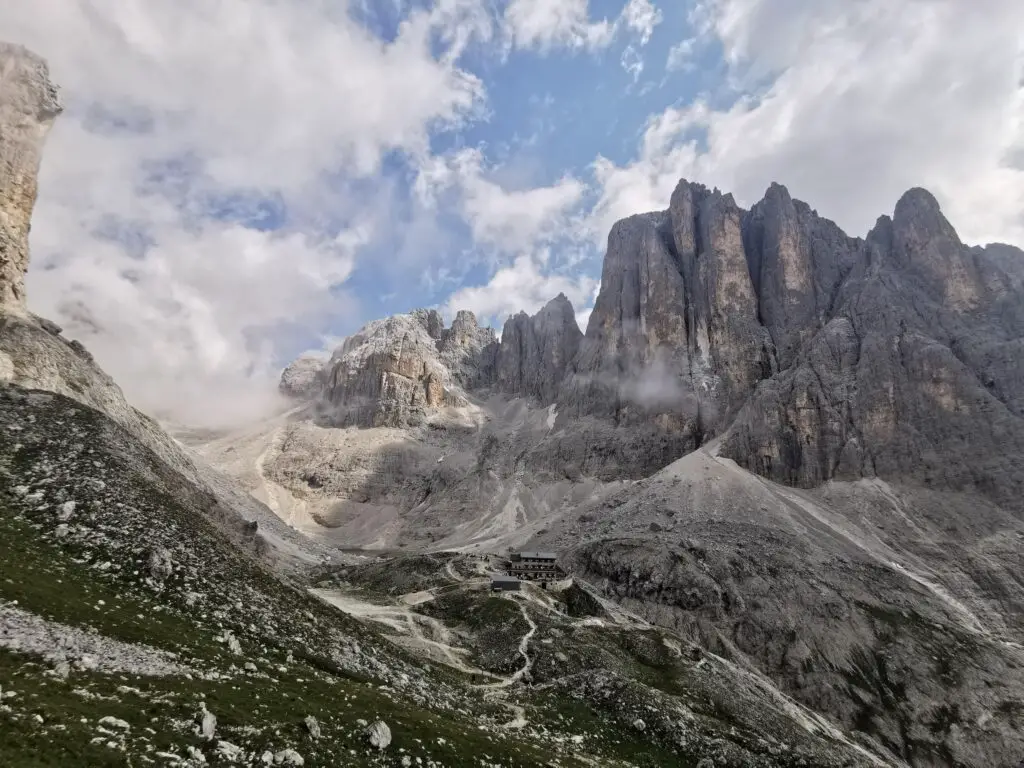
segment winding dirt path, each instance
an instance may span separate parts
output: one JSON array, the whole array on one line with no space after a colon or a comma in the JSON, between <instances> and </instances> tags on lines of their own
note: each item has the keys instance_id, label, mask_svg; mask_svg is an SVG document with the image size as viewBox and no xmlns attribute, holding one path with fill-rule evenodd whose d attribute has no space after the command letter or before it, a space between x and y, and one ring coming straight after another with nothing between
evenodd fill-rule
<instances>
[{"instance_id":1,"label":"winding dirt path","mask_svg":"<svg viewBox=\"0 0 1024 768\"><path fill-rule=\"evenodd\" d=\"M537 630L537 625L529 615L523 603L519 603L518 606L524 619L530 628L520 639L518 651L524 660L523 666L512 674L495 683L481 685L476 687L486 690L498 690L505 689L520 681L526 673L531 670L533 661L528 652L529 644Z\"/></svg>"},{"instance_id":2,"label":"winding dirt path","mask_svg":"<svg viewBox=\"0 0 1024 768\"><path fill-rule=\"evenodd\" d=\"M509 675L502 676L472 665L464 657L470 650L455 645L451 630L438 619L413 611L414 606L435 598L434 589L401 596L395 604L381 604L369 602L340 590L313 588L309 592L353 617L382 624L395 634L384 636L402 646L422 649L428 657L476 678L483 678L493 681L472 685L474 689L483 692L485 700L493 701L508 710L513 718L499 727L509 729L521 729L528 724L525 707L507 700L507 690L521 681L532 669L533 659L530 653L530 644L539 628L527 609L527 603L535 604L547 610L554 610L536 596L516 595L502 595L503 599L514 600L528 628L518 641L518 654L523 660L522 666ZM439 589L474 587L481 580L465 578L454 570L453 561L449 561L445 570L457 583Z\"/></svg>"}]
</instances>

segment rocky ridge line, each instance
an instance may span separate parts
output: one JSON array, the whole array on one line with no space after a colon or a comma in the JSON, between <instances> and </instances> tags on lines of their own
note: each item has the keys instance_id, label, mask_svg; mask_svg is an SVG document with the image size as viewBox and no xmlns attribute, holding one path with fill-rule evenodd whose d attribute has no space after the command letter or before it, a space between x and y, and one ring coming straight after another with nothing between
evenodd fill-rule
<instances>
[{"instance_id":1,"label":"rocky ridge line","mask_svg":"<svg viewBox=\"0 0 1024 768\"><path fill-rule=\"evenodd\" d=\"M813 486L834 478L913 477L922 482L988 489L1003 501L1024 498L1024 392L1024 253L1010 246L965 247L929 192L910 189L864 239L850 237L776 183L748 212L737 206L732 196L682 180L665 211L635 215L616 223L609 235L600 291L585 335L576 328L568 300L561 296L531 318L522 313L508 319L498 342L471 323L459 358L444 358L443 325L436 312L425 310L372 323L348 341L319 376L329 383L304 390L305 397L324 395L334 408L385 409L391 416L348 419L341 423L402 425L433 410L465 405L472 396L496 391L556 407L561 419L585 422L588 456L569 446L556 449L558 456L572 455L585 473L608 479L645 476L728 430L725 453L752 471L788 484ZM452 330L469 321L460 313ZM396 373L414 384L395 383Z\"/></svg>"}]
</instances>

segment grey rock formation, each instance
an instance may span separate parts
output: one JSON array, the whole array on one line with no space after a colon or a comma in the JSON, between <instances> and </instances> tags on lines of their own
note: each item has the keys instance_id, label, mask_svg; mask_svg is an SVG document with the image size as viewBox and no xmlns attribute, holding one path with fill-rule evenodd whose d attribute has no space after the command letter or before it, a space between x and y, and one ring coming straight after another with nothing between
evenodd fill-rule
<instances>
[{"instance_id":1,"label":"grey rock formation","mask_svg":"<svg viewBox=\"0 0 1024 768\"><path fill-rule=\"evenodd\" d=\"M497 354L494 376L496 388L510 394L531 397L545 404L554 402L569 366L577 354L583 335L576 322L574 309L564 294L560 294L531 318L523 311L506 320Z\"/></svg>"},{"instance_id":2,"label":"grey rock formation","mask_svg":"<svg viewBox=\"0 0 1024 768\"><path fill-rule=\"evenodd\" d=\"M1020 510L1024 496L1024 368L1019 354L1024 333L1023 253L1006 245L977 249L964 247L932 196L923 190L911 190L898 202L893 219L882 217L860 248L859 258L839 287L826 323L794 353L793 365L760 386L733 425L724 451L744 466L784 483L812 487L828 480L875 476L916 481L932 487L976 490Z\"/></svg>"},{"instance_id":3,"label":"grey rock formation","mask_svg":"<svg viewBox=\"0 0 1024 768\"><path fill-rule=\"evenodd\" d=\"M743 211L736 205L731 195L723 195L716 190L709 192L704 186L683 181L675 188L670 205L673 242L688 292L689 346L694 367L703 372L709 369L722 381L717 400L723 418L744 400L756 381L770 374L774 366L773 351L770 338L758 321L757 297L751 278L742 236Z\"/></svg>"},{"instance_id":4,"label":"grey rock formation","mask_svg":"<svg viewBox=\"0 0 1024 768\"><path fill-rule=\"evenodd\" d=\"M199 712L196 714L197 728L197 734L206 740L213 740L217 726L217 719L214 713L207 709L205 703L201 703Z\"/></svg>"},{"instance_id":5,"label":"grey rock formation","mask_svg":"<svg viewBox=\"0 0 1024 768\"><path fill-rule=\"evenodd\" d=\"M314 716L311 715L304 718L303 722L311 738L318 739L321 737L321 728L319 722Z\"/></svg>"},{"instance_id":6,"label":"grey rock formation","mask_svg":"<svg viewBox=\"0 0 1024 768\"><path fill-rule=\"evenodd\" d=\"M744 667L758 669L804 705L825 714L844 729L866 732L909 765L1012 765L1024 756L1024 743L1013 704L1024 686L1024 648L1017 639L1024 628L1024 584L1019 575L1024 524L1009 512L979 498L890 485L882 481L833 484L811 493L764 482L707 447L684 457L653 476L602 500L582 504L526 546L559 550L567 568L627 608Z\"/></svg>"},{"instance_id":7,"label":"grey rock formation","mask_svg":"<svg viewBox=\"0 0 1024 768\"><path fill-rule=\"evenodd\" d=\"M47 65L42 59L19 45L0 43L0 310L7 312L26 312L24 276L29 260L28 238L31 218L37 194L37 177L44 141L50 128L62 109L56 87L50 82Z\"/></svg>"},{"instance_id":8,"label":"grey rock formation","mask_svg":"<svg viewBox=\"0 0 1024 768\"><path fill-rule=\"evenodd\" d=\"M384 750L391 744L392 736L390 729L387 724L382 721L378 720L368 726L364 731L365 737L371 746L379 750Z\"/></svg>"},{"instance_id":9,"label":"grey rock formation","mask_svg":"<svg viewBox=\"0 0 1024 768\"><path fill-rule=\"evenodd\" d=\"M282 373L279 385L279 391L288 397L300 400L313 400L321 394L324 385L325 360L315 355L305 355L298 358L286 367Z\"/></svg>"},{"instance_id":10,"label":"grey rock formation","mask_svg":"<svg viewBox=\"0 0 1024 768\"><path fill-rule=\"evenodd\" d=\"M772 183L763 200L755 204L743 222L743 238L761 321L770 333L778 354L778 367L785 369L791 365L799 349L827 321L839 286L861 254L861 242L847 236L831 221L821 218L804 203L792 199L785 187Z\"/></svg>"},{"instance_id":11,"label":"grey rock formation","mask_svg":"<svg viewBox=\"0 0 1024 768\"><path fill-rule=\"evenodd\" d=\"M173 572L173 561L171 557L170 552L163 548L159 547L150 550L148 561L148 566L150 574L155 580L162 582L171 576Z\"/></svg>"},{"instance_id":12,"label":"grey rock formation","mask_svg":"<svg viewBox=\"0 0 1024 768\"><path fill-rule=\"evenodd\" d=\"M758 302L743 241L744 213L729 196L683 180L674 192L668 211L634 216L617 223L610 232L601 285L585 338L559 398L559 411L576 417L591 416L624 429L608 432L604 439L611 445L631 445L632 458L619 454L620 471L629 476L643 476L701 444L707 436L715 433L744 401L757 381L771 375L777 366L771 336L758 320Z\"/></svg>"},{"instance_id":13,"label":"grey rock formation","mask_svg":"<svg viewBox=\"0 0 1024 768\"><path fill-rule=\"evenodd\" d=\"M490 382L493 372L494 356L496 349L496 339L492 329L480 327L474 314L470 311L462 310L457 312L450 328L446 330L442 328L438 341L438 349L442 360L457 383L464 388L485 385ZM428 322L428 328L436 327L440 316L434 311Z\"/></svg>"},{"instance_id":14,"label":"grey rock formation","mask_svg":"<svg viewBox=\"0 0 1024 768\"><path fill-rule=\"evenodd\" d=\"M273 759L274 765L291 766L305 766L305 759L295 749L287 748L274 754Z\"/></svg>"},{"instance_id":15,"label":"grey rock formation","mask_svg":"<svg viewBox=\"0 0 1024 768\"><path fill-rule=\"evenodd\" d=\"M432 412L469 405L461 384L476 374L478 360L491 337L482 335L472 314L460 312L450 329L445 330L436 312L419 311L406 315L398 315L370 323L345 341L333 354L326 373L320 413L321 419L336 426L401 426L423 422Z\"/></svg>"}]
</instances>

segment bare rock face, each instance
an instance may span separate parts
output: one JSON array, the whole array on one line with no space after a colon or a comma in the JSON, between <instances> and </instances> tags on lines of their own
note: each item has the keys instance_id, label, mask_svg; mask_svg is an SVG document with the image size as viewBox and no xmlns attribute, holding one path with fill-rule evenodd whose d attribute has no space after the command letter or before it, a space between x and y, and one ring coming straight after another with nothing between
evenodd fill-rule
<instances>
[{"instance_id":1,"label":"bare rock face","mask_svg":"<svg viewBox=\"0 0 1024 768\"><path fill-rule=\"evenodd\" d=\"M827 322L837 287L849 272L861 252L861 242L847 236L831 221L821 218L804 203L792 199L785 187L773 183L762 201L755 204L744 220L743 238L754 289L758 298L759 317L771 336L777 352L779 368L789 368L801 346Z\"/></svg>"},{"instance_id":2,"label":"bare rock face","mask_svg":"<svg viewBox=\"0 0 1024 768\"><path fill-rule=\"evenodd\" d=\"M428 410L465 404L465 399L455 387L450 372L440 360L436 342L429 334L427 328L412 315L399 315L371 323L352 336L333 355L325 389L326 400L333 408L329 418L336 426L399 426L421 418Z\"/></svg>"},{"instance_id":3,"label":"bare rock face","mask_svg":"<svg viewBox=\"0 0 1024 768\"><path fill-rule=\"evenodd\" d=\"M641 214L615 223L609 235L607 252L603 267L601 288L570 377L560 399L560 410L628 423L651 412L673 411L692 388L685 297L685 283L671 246L666 214ZM689 419L683 417L676 426L684 428Z\"/></svg>"},{"instance_id":4,"label":"bare rock face","mask_svg":"<svg viewBox=\"0 0 1024 768\"><path fill-rule=\"evenodd\" d=\"M50 81L46 62L21 46L0 42L0 311L24 313L26 308L24 277L29 261L28 239L31 217L37 194L37 177L44 141L55 119L62 110L56 87Z\"/></svg>"},{"instance_id":5,"label":"bare rock face","mask_svg":"<svg viewBox=\"0 0 1024 768\"><path fill-rule=\"evenodd\" d=\"M440 315L434 310L430 310L424 320L429 330L436 329L437 345L441 359L457 383L464 388L488 384L493 374L494 357L496 353L497 344L493 329L480 327L474 313L466 310L458 311L450 329L444 329Z\"/></svg>"},{"instance_id":6,"label":"bare rock face","mask_svg":"<svg viewBox=\"0 0 1024 768\"><path fill-rule=\"evenodd\" d=\"M457 408L469 405L464 387L478 379L487 368L485 361L493 353L494 335L489 329L480 329L472 312L459 312L451 328L445 329L437 311L418 310L406 315L398 315L370 323L348 339L334 353L325 373L321 411L324 421L337 426L404 426L421 422L431 413L446 408Z\"/></svg>"},{"instance_id":7,"label":"bare rock face","mask_svg":"<svg viewBox=\"0 0 1024 768\"><path fill-rule=\"evenodd\" d=\"M687 312L691 366L701 372L701 386L709 388L724 416L744 400L756 381L769 375L774 367L774 351L770 337L758 320L758 298L751 278L742 235L744 213L730 195L708 190L704 186L681 181L673 194L670 206L673 244L687 290ZM708 386L710 377L716 378L720 391Z\"/></svg>"},{"instance_id":8,"label":"bare rock face","mask_svg":"<svg viewBox=\"0 0 1024 768\"><path fill-rule=\"evenodd\" d=\"M758 302L743 241L744 213L729 196L683 180L674 193L668 211L634 216L616 223L609 237L600 290L582 346L559 397L559 411L579 417L590 416L620 428L600 438L620 446L629 445L629 459L616 447L617 462L629 476L643 476L700 445L744 402L758 380L770 376L777 366L771 336L758 320Z\"/></svg>"},{"instance_id":9,"label":"bare rock face","mask_svg":"<svg viewBox=\"0 0 1024 768\"><path fill-rule=\"evenodd\" d=\"M511 394L532 397L547 405L554 401L570 364L577 354L583 335L576 322L573 307L565 294L560 294L531 318L524 311L506 320L497 354L495 374L495 387Z\"/></svg>"},{"instance_id":10,"label":"bare rock face","mask_svg":"<svg viewBox=\"0 0 1024 768\"><path fill-rule=\"evenodd\" d=\"M313 355L304 355L289 364L282 373L279 385L279 391L286 396L300 400L312 400L319 396L323 388L325 378L324 374L325 360Z\"/></svg>"},{"instance_id":11,"label":"bare rock face","mask_svg":"<svg viewBox=\"0 0 1024 768\"><path fill-rule=\"evenodd\" d=\"M915 480L931 487L979 490L1019 509L1024 487L1024 373L1020 353L1024 328L1023 253L1008 246L965 248L929 193L912 189L898 202L893 219L882 217L859 249L857 261L837 291L828 322L794 353L793 364L773 379L763 382L734 423L725 452L747 468L788 484L809 487L831 480L874 476Z\"/></svg>"}]
</instances>

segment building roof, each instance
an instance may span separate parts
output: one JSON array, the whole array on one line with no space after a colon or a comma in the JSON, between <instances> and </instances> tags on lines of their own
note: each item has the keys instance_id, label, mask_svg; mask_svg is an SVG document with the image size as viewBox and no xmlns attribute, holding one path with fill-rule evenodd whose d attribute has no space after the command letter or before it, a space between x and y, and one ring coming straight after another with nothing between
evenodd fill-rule
<instances>
[{"instance_id":1,"label":"building roof","mask_svg":"<svg viewBox=\"0 0 1024 768\"><path fill-rule=\"evenodd\" d=\"M555 553L547 552L527 552L525 551L518 554L524 559L551 560L557 559L557 555Z\"/></svg>"},{"instance_id":2,"label":"building roof","mask_svg":"<svg viewBox=\"0 0 1024 768\"><path fill-rule=\"evenodd\" d=\"M520 580L516 577L498 574L493 574L491 577L491 583L519 583Z\"/></svg>"}]
</instances>

